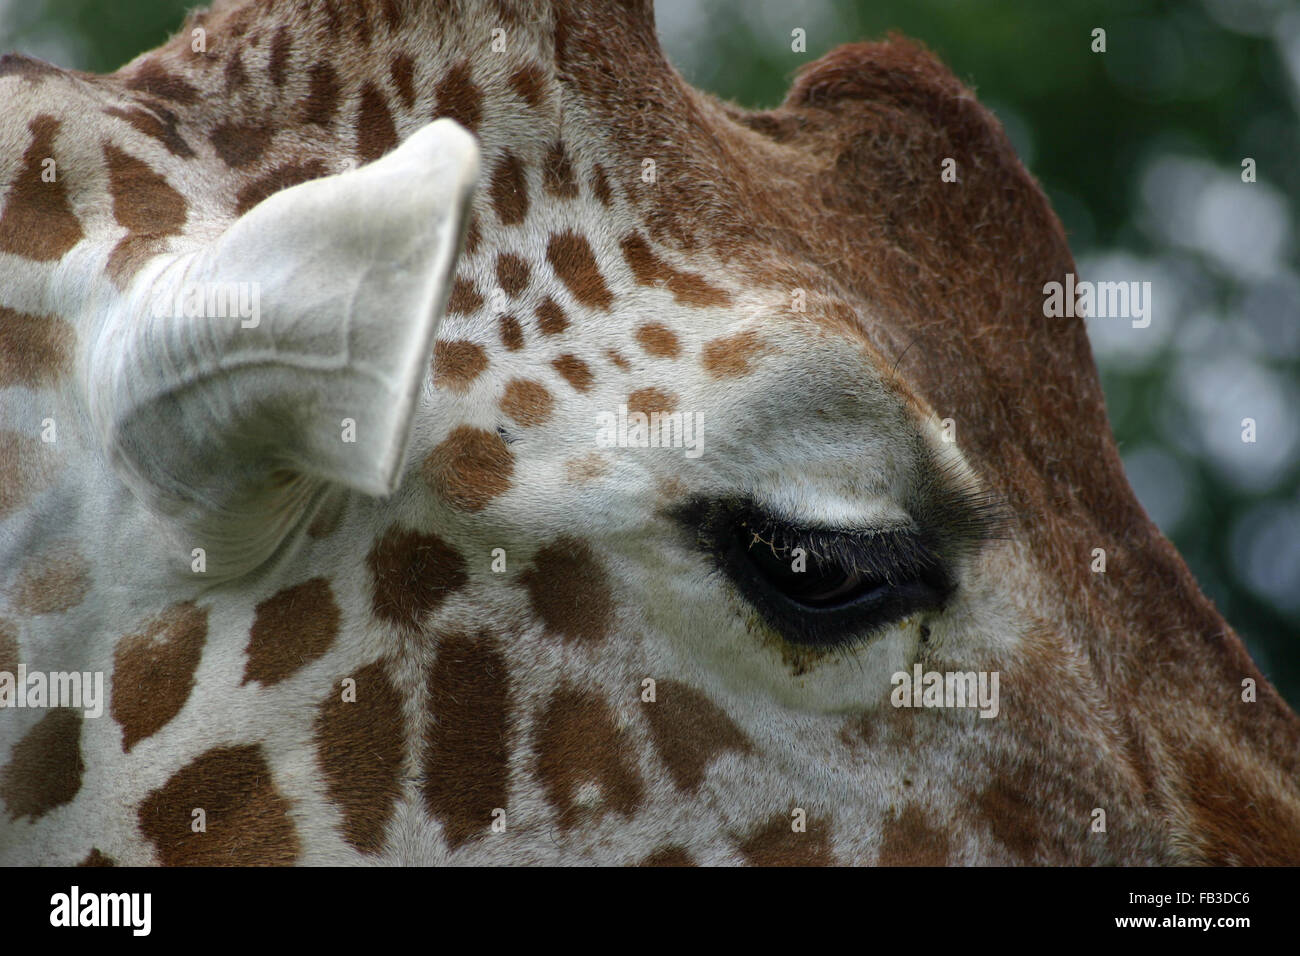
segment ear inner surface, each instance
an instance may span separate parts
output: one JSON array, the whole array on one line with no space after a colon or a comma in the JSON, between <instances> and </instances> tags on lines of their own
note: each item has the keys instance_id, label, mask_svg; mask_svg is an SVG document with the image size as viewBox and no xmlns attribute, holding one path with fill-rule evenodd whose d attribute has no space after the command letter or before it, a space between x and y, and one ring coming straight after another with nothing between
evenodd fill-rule
<instances>
[{"instance_id":1,"label":"ear inner surface","mask_svg":"<svg viewBox=\"0 0 1300 956\"><path fill-rule=\"evenodd\" d=\"M478 148L472 136L445 118L421 129L390 154L360 169L294 186L265 199L208 246L152 262L102 322L88 360L87 392L96 427L109 457L132 490L208 550L209 569L229 575L247 572L267 558L331 483L370 495L389 495L400 483L413 414L447 298L478 170Z\"/></svg>"}]
</instances>

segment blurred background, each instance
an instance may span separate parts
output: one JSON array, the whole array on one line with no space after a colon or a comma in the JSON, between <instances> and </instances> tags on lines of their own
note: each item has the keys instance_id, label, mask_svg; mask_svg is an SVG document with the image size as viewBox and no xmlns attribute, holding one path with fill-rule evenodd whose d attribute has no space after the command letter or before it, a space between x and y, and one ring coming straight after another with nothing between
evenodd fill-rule
<instances>
[{"instance_id":1,"label":"blurred background","mask_svg":"<svg viewBox=\"0 0 1300 956\"><path fill-rule=\"evenodd\" d=\"M1152 282L1151 326L1135 330L1128 319L1092 319L1088 324L1114 427L1130 480L1150 515L1179 548L1204 589L1246 641L1256 662L1296 707L1300 707L1300 264L1295 237L1300 218L1300 5L1293 0L1012 0L657 0L658 28L670 58L691 83L749 108L779 104L796 70L840 43L901 31L929 46L997 113L1028 168L1039 179L1066 226L1083 279ZM67 67L107 72L164 40L195 4L184 0L0 0L0 52L19 50ZM1092 30L1106 30L1106 53L1092 53ZM1256 442L1242 442L1242 419L1256 421ZM1257 182L1242 183L1242 162L1253 158ZM806 52L792 51L792 29L805 31Z\"/></svg>"}]
</instances>

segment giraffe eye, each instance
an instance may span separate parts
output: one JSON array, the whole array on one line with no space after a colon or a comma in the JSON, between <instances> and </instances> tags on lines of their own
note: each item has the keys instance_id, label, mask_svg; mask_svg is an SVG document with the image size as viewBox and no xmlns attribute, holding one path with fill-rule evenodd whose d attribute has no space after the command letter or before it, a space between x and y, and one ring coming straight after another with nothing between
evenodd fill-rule
<instances>
[{"instance_id":1,"label":"giraffe eye","mask_svg":"<svg viewBox=\"0 0 1300 956\"><path fill-rule=\"evenodd\" d=\"M714 555L720 569L772 628L793 644L825 648L846 646L865 641L882 629L920 611L940 609L954 588L949 570L921 533L911 528L870 531L801 528L781 520L748 502L739 504L696 504L688 518L700 529L702 545Z\"/></svg>"},{"instance_id":2,"label":"giraffe eye","mask_svg":"<svg viewBox=\"0 0 1300 956\"><path fill-rule=\"evenodd\" d=\"M888 585L885 579L856 567L847 567L827 555L809 552L808 548L795 545L780 547L745 525L738 525L735 530L746 557L769 585L794 602L815 609L828 608L848 604Z\"/></svg>"}]
</instances>

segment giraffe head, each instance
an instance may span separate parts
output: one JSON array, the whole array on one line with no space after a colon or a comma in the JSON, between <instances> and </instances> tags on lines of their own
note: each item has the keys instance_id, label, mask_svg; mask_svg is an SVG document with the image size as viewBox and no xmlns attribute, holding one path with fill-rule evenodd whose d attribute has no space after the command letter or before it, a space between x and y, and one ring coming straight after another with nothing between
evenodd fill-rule
<instances>
[{"instance_id":1,"label":"giraffe head","mask_svg":"<svg viewBox=\"0 0 1300 956\"><path fill-rule=\"evenodd\" d=\"M5 82L24 112L5 122L11 185L0 229L7 286L5 439L16 451L4 516L6 653L53 669L104 669L111 689L106 718L3 719L0 840L18 858L213 861L425 860L669 862L1262 862L1300 855L1295 720L1139 506L1122 473L1081 319L1044 317L1043 286L1075 270L1061 226L991 114L927 52L904 40L844 46L802 70L780 108L748 113L689 88L662 57L649 4L498 4L483 10L388 2L224 3L112 77L84 79L9 59ZM201 288L256 288L259 321L154 309ZM35 203L66 237L52 253L18 228ZM978 706L931 706L930 673L951 674L937 699L970 690ZM67 771L52 782L31 771L54 739ZM65 431L53 450L34 443L45 406ZM66 172L51 185L26 178L48 152ZM220 824L199 833L189 823L201 804ZM37 543L62 519L60 550Z\"/></svg>"}]
</instances>

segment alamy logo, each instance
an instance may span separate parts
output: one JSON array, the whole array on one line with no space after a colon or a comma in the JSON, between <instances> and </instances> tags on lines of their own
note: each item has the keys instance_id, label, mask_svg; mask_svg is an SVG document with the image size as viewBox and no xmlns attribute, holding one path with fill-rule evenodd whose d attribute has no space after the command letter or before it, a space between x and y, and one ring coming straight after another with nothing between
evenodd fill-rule
<instances>
[{"instance_id":1,"label":"alamy logo","mask_svg":"<svg viewBox=\"0 0 1300 956\"><path fill-rule=\"evenodd\" d=\"M1045 317L1132 318L1132 328L1147 328L1151 320L1151 281L1103 282L1077 281L1074 273L1067 273L1064 283L1052 281L1043 286L1044 300L1043 313Z\"/></svg>"},{"instance_id":2,"label":"alamy logo","mask_svg":"<svg viewBox=\"0 0 1300 956\"><path fill-rule=\"evenodd\" d=\"M629 412L627 404L620 404L616 412L603 411L597 415L598 428L596 442L599 447L684 448L685 458L696 459L703 453L702 413L658 412L645 413L638 411Z\"/></svg>"},{"instance_id":3,"label":"alamy logo","mask_svg":"<svg viewBox=\"0 0 1300 956\"><path fill-rule=\"evenodd\" d=\"M256 328L260 323L260 284L255 282L204 282L183 284L173 295L155 295L152 304L153 318L239 318L242 328Z\"/></svg>"},{"instance_id":4,"label":"alamy logo","mask_svg":"<svg viewBox=\"0 0 1300 956\"><path fill-rule=\"evenodd\" d=\"M135 936L148 936L151 931L151 893L81 893L77 885L73 885L68 893L56 893L51 898L50 925L56 927L131 927Z\"/></svg>"},{"instance_id":5,"label":"alamy logo","mask_svg":"<svg viewBox=\"0 0 1300 956\"><path fill-rule=\"evenodd\" d=\"M8 671L0 671L0 707L29 708L80 708L88 718L96 718L102 715L104 700L104 672L56 672L28 671L26 665L19 663L16 674Z\"/></svg>"},{"instance_id":6,"label":"alamy logo","mask_svg":"<svg viewBox=\"0 0 1300 956\"><path fill-rule=\"evenodd\" d=\"M913 673L897 672L891 677L891 683L896 685L891 693L891 702L894 707L921 707L980 708L979 717L994 718L999 714L999 672L924 672L920 663L914 665Z\"/></svg>"}]
</instances>

